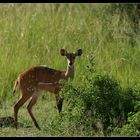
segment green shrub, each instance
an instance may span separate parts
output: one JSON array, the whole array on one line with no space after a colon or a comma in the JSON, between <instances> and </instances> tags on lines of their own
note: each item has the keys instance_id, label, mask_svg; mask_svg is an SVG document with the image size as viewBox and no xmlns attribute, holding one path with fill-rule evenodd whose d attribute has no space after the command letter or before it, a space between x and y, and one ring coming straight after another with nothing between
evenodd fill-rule
<instances>
[{"instance_id":1,"label":"green shrub","mask_svg":"<svg viewBox=\"0 0 140 140\"><path fill-rule=\"evenodd\" d=\"M106 74L106 75L98 75L94 67L94 63L92 63L93 57L90 57L90 59L87 67L88 71L83 77L83 82L78 85L74 85L70 80L67 84L66 82L64 89L62 91L62 96L64 96L65 106L63 111L59 118L58 118L53 122L57 128L58 125L61 121L61 125L62 129L67 130L72 127L72 131L67 131L72 135L76 133L74 132L78 132L75 134L81 133L78 135L110 135L114 128L120 128L125 124L127 123L128 114L131 112L134 112L134 100L135 102L134 96L133 89L130 88L124 89L120 86L119 82L112 77Z\"/></svg>"},{"instance_id":2,"label":"green shrub","mask_svg":"<svg viewBox=\"0 0 140 140\"><path fill-rule=\"evenodd\" d=\"M140 108L140 84L138 83L133 89L133 93L131 97L134 96L133 97L133 99L131 98L129 101L128 98L125 100L125 104L127 107L127 109L131 108L132 106L131 107L129 103L131 99L132 100L135 100L133 102L134 111L133 112L129 111L131 110L126 110L131 112L128 113L128 117L127 122L125 125L124 124L122 128L115 128L113 132L113 134L119 134L123 136L140 136L140 110L139 112ZM129 94L127 94L125 98L129 96L127 95ZM132 91L130 92L132 93Z\"/></svg>"}]
</instances>

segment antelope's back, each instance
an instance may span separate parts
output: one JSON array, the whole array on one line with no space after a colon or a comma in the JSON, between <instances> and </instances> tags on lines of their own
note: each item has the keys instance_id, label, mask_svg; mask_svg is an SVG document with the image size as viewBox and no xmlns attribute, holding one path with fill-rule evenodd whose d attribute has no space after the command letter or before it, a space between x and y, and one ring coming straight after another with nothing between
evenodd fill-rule
<instances>
[{"instance_id":1,"label":"antelope's back","mask_svg":"<svg viewBox=\"0 0 140 140\"><path fill-rule=\"evenodd\" d=\"M63 72L61 71L50 68L43 66L38 66L33 68L36 73L36 77L38 78L38 82L42 82L49 83L57 82L61 79L62 75Z\"/></svg>"}]
</instances>

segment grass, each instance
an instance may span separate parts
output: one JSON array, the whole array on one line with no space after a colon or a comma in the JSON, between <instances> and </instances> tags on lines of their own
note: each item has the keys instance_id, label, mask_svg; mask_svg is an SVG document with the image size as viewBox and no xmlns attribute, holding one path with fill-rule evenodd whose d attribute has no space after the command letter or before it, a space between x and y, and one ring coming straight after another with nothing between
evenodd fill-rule
<instances>
[{"instance_id":1,"label":"grass","mask_svg":"<svg viewBox=\"0 0 140 140\"><path fill-rule=\"evenodd\" d=\"M45 65L57 69L66 69L66 62L65 58L61 57L59 53L60 48L64 48L70 51L74 51L79 48L83 48L83 55L75 61L75 69L76 73L74 83L77 84L81 81L81 77L86 71L86 67L87 60L91 53L95 55L95 65L98 72L103 74L108 73L114 76L120 82L123 87L132 86L136 84L139 80L140 74L139 70L140 68L140 48L139 35L137 38L137 46L133 47L126 41L118 40L121 36L117 33L119 17L117 16L112 18L114 21L104 28L103 18L101 14L102 8L109 4L60 4L57 10L57 4L16 4L12 5L8 4L0 4L0 62L1 66L0 73L0 92L1 116L13 115L13 104L19 99L19 92L12 96L12 88L16 78L20 73L32 66L37 65ZM12 128L0 128L0 136L51 136L60 135L62 134L53 133L50 122L58 116L55 106L54 96L46 94L41 95L37 105L34 108L34 112L39 122L43 129L40 131L36 130L27 114L25 106L24 106L19 113L19 120L23 123L25 127L19 128L17 131ZM106 39L107 33L113 28L117 29L112 33L117 38L116 40ZM81 133L75 132L75 135L85 135ZM62 135L71 135L67 131ZM128 28L119 27L125 30Z\"/></svg>"}]
</instances>

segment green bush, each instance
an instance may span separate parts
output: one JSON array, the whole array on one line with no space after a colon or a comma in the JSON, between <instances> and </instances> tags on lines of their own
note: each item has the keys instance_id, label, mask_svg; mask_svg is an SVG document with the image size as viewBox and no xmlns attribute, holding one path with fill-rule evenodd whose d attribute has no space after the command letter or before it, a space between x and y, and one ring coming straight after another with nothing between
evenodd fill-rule
<instances>
[{"instance_id":1,"label":"green bush","mask_svg":"<svg viewBox=\"0 0 140 140\"><path fill-rule=\"evenodd\" d=\"M66 83L64 88L61 93L64 98L65 104L65 105L62 112L60 116L53 121L53 126L55 123L56 130L60 132L63 130L67 131L69 135L74 135L75 133L81 135L111 135L114 129L123 127L128 122L130 122L130 118L127 116L131 114L129 113L135 112L134 108L135 106L135 99L134 97L135 93L133 89L131 88L124 89L121 87L119 82L112 77L106 74L107 75L99 75L96 71L94 67L94 63L92 63L93 57L90 57L90 59L87 68L88 72L83 76L83 81L80 85L75 85L70 81ZM61 129L59 130L56 128L61 125Z\"/></svg>"},{"instance_id":2,"label":"green bush","mask_svg":"<svg viewBox=\"0 0 140 140\"><path fill-rule=\"evenodd\" d=\"M126 136L140 136L140 111L132 115L132 113L130 113L130 117L129 115L128 120L126 124L122 126L124 127L121 128L115 128L113 132L113 134L117 135Z\"/></svg>"},{"instance_id":3,"label":"green bush","mask_svg":"<svg viewBox=\"0 0 140 140\"><path fill-rule=\"evenodd\" d=\"M140 110L139 112L140 108L140 84L138 83L133 89L133 95L131 97L133 96L134 104L133 103L134 111L129 113L128 112L128 116L127 123L120 128L115 128L113 134L118 134L124 136L140 136ZM129 101L131 100L125 100L128 101L124 103L127 105L128 109L130 106ZM127 94L126 98L128 96Z\"/></svg>"}]
</instances>

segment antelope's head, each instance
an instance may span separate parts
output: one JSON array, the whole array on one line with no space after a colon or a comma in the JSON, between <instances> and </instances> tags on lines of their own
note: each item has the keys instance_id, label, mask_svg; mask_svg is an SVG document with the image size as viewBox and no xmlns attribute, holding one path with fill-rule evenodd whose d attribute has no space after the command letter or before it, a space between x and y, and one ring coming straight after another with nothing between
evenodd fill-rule
<instances>
[{"instance_id":1,"label":"antelope's head","mask_svg":"<svg viewBox=\"0 0 140 140\"><path fill-rule=\"evenodd\" d=\"M77 51L72 53L68 52L64 49L62 49L61 48L60 53L62 56L66 56L68 63L69 66L73 65L75 61L75 59L77 56L81 56L82 54L82 49L78 49Z\"/></svg>"}]
</instances>

